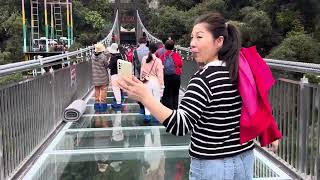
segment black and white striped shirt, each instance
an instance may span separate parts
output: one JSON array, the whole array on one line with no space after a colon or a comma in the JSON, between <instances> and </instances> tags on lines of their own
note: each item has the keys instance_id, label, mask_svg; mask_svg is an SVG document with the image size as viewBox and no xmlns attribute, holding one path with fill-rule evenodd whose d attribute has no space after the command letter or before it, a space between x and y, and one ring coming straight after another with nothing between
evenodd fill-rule
<instances>
[{"instance_id":1,"label":"black and white striped shirt","mask_svg":"<svg viewBox=\"0 0 320 180\"><path fill-rule=\"evenodd\" d=\"M216 61L206 65L203 70L196 72L189 82L186 92L180 103L178 110L174 110L170 117L167 118L163 123L166 127L166 131L178 136L182 136L191 131L191 141L189 151L190 156L199 159L213 159L229 157L253 148L254 144L252 140L244 144L240 144L240 121L242 100L240 96L236 85L231 83L227 67L223 66L221 61Z\"/></svg>"}]
</instances>

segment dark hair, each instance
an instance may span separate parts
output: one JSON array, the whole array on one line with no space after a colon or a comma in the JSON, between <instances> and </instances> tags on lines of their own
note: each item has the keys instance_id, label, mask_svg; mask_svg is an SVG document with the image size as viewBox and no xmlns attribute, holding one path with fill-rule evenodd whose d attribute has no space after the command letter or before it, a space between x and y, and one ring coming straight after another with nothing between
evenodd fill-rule
<instances>
[{"instance_id":1,"label":"dark hair","mask_svg":"<svg viewBox=\"0 0 320 180\"><path fill-rule=\"evenodd\" d=\"M145 44L146 43L146 39L143 37L139 38L139 39L138 43L141 44Z\"/></svg>"},{"instance_id":2,"label":"dark hair","mask_svg":"<svg viewBox=\"0 0 320 180\"><path fill-rule=\"evenodd\" d=\"M154 43L150 43L149 48L149 52L147 60L146 58L146 63L152 62L150 61L153 59L152 54L154 54L157 50L157 45Z\"/></svg>"},{"instance_id":3,"label":"dark hair","mask_svg":"<svg viewBox=\"0 0 320 180\"><path fill-rule=\"evenodd\" d=\"M169 50L173 50L174 48L174 44L175 44L173 40L167 40L165 43L165 49Z\"/></svg>"},{"instance_id":4,"label":"dark hair","mask_svg":"<svg viewBox=\"0 0 320 180\"><path fill-rule=\"evenodd\" d=\"M156 45L158 49L161 47L162 47L163 43L161 42L157 42Z\"/></svg>"},{"instance_id":5,"label":"dark hair","mask_svg":"<svg viewBox=\"0 0 320 180\"><path fill-rule=\"evenodd\" d=\"M222 15L218 13L209 13L199 17L195 22L195 25L201 23L206 23L207 25L207 30L210 31L215 39L219 37L219 36L223 36L224 40L222 48L219 50L218 54L218 58L221 60L225 61L227 67L228 67L230 75L231 82L236 83L237 81L238 74L239 54L241 44L240 40L240 36L239 32L235 26L231 24L226 23L226 21Z\"/></svg>"}]
</instances>

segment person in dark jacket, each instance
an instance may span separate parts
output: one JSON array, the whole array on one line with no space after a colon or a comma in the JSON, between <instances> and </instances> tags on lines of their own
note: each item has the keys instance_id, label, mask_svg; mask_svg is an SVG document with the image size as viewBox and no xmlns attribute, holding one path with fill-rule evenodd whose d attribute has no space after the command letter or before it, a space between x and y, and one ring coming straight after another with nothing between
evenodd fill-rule
<instances>
[{"instance_id":1,"label":"person in dark jacket","mask_svg":"<svg viewBox=\"0 0 320 180\"><path fill-rule=\"evenodd\" d=\"M95 87L95 102L94 107L96 111L104 111L107 109L106 98L106 87L108 83L109 79L107 70L108 64L108 58L106 54L104 53L105 51L105 47L102 43L97 43L95 46L95 50L93 55L92 56L92 82Z\"/></svg>"},{"instance_id":2,"label":"person in dark jacket","mask_svg":"<svg viewBox=\"0 0 320 180\"><path fill-rule=\"evenodd\" d=\"M122 107L121 98L121 92L119 87L118 87L116 82L118 79L117 61L118 59L122 59L122 57L118 49L118 44L114 43L109 47L107 48L111 55L109 66L111 78L112 88L116 102L113 102L111 106L115 109L118 109Z\"/></svg>"}]
</instances>

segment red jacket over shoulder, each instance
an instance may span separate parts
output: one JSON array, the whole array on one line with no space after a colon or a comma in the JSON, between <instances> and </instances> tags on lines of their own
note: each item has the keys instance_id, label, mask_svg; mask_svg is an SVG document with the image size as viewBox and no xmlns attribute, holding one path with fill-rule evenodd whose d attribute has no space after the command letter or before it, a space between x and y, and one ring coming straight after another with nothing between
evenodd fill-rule
<instances>
[{"instance_id":1,"label":"red jacket over shoulder","mask_svg":"<svg viewBox=\"0 0 320 180\"><path fill-rule=\"evenodd\" d=\"M242 48L240 52L239 70L238 79L239 80L238 85L239 92L242 98L242 109L240 123L240 143L244 143L255 138L259 136L259 139L261 146L265 146L276 140L281 138L282 136L281 132L278 130L277 125L274 118L272 114L272 109L269 102L268 97L268 93L271 88L275 82L273 78L271 70L265 62L257 52L255 47L251 47L249 48Z\"/></svg>"}]
</instances>

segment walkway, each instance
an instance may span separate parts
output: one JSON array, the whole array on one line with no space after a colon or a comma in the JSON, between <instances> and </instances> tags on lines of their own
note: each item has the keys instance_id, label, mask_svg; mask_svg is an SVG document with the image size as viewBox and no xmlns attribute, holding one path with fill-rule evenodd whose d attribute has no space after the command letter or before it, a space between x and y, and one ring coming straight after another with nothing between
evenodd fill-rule
<instances>
[{"instance_id":1,"label":"walkway","mask_svg":"<svg viewBox=\"0 0 320 180\"><path fill-rule=\"evenodd\" d=\"M94 99L92 91L86 100L87 104L86 112L82 117L79 122L68 123L52 142L24 178L25 180L56 179L110 179L119 180L124 179L129 180L148 179L148 177L157 175L157 179L188 179L189 165L188 147L191 136L177 137L165 132L165 127L154 122L147 124L143 123L143 116L139 114L139 105L132 100L125 97L124 105L121 111L115 111L110 108L104 113L96 114L93 107ZM255 166L254 175L255 179L292 179L287 175L268 159L262 155L259 151L255 150ZM108 105L114 100L110 89L107 93Z\"/></svg>"}]
</instances>

